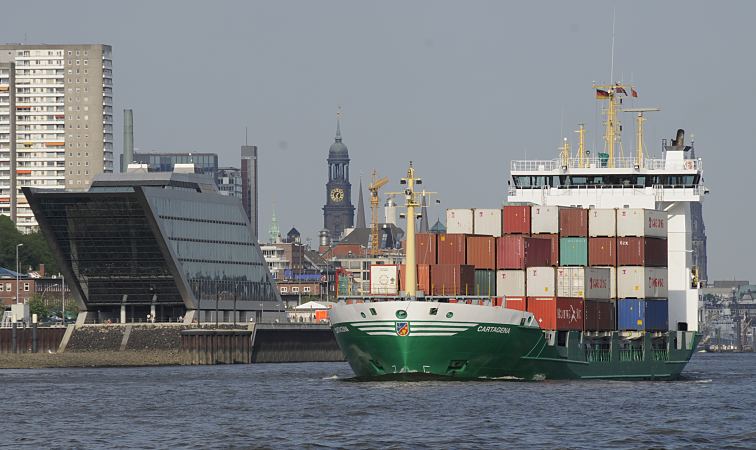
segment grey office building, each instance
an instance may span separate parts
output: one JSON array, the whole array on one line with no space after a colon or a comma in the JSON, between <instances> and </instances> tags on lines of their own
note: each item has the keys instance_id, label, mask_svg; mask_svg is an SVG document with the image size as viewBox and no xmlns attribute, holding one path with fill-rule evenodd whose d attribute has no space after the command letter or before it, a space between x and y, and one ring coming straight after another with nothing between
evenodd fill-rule
<instances>
[{"instance_id":1,"label":"grey office building","mask_svg":"<svg viewBox=\"0 0 756 450\"><path fill-rule=\"evenodd\" d=\"M98 175L87 192L61 192L24 187L25 194L82 311L79 321L121 321L144 320L148 314L155 314L160 321L177 320L180 316L186 321L241 321L283 318L282 303L244 210L238 199L221 195L212 179L204 175L177 173L119 173Z\"/></svg>"},{"instance_id":2,"label":"grey office building","mask_svg":"<svg viewBox=\"0 0 756 450\"><path fill-rule=\"evenodd\" d=\"M242 185L242 202L246 213L251 225L256 240L259 235L258 230L259 226L258 213L258 159L257 146L245 145L241 147L241 163Z\"/></svg>"}]
</instances>

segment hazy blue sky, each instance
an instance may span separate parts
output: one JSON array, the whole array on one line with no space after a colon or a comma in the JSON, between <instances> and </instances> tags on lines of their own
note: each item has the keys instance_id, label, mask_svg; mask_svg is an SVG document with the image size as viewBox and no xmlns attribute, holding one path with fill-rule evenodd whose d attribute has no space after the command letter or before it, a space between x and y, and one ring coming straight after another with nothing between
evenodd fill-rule
<instances>
[{"instance_id":1,"label":"hazy blue sky","mask_svg":"<svg viewBox=\"0 0 756 450\"><path fill-rule=\"evenodd\" d=\"M101 43L113 45L115 148L122 151L122 108L135 109L135 146L142 151L190 151L219 153L222 165L237 165L247 125L250 143L260 146L261 232L267 232L273 204L284 232L293 226L314 240L323 225L327 151L334 138L336 106L343 106L342 133L351 155L355 206L360 172L366 180L373 168L397 181L412 158L428 189L439 191L443 207L496 207L505 199L510 159L556 157L562 131L573 140L576 123L584 122L588 129L587 142L593 147L600 118L590 83L609 79L612 2L403 2L310 1L240 2L45 2L25 0L4 2L0 42ZM647 121L647 144L656 154L662 138L671 138L678 126L695 135L697 154L704 159L706 185L712 188L704 207L709 244L709 278L756 278L753 199L756 82L754 2L616 2L615 78L637 83L640 96L638 106L661 106ZM631 116L625 119L625 151L633 147Z\"/></svg>"}]
</instances>

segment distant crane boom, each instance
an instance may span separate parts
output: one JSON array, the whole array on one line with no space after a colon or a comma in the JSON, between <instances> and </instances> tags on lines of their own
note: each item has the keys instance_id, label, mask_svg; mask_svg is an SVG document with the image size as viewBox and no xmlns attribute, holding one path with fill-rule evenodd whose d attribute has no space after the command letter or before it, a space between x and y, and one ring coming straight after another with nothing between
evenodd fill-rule
<instances>
[{"instance_id":1,"label":"distant crane boom","mask_svg":"<svg viewBox=\"0 0 756 450\"><path fill-rule=\"evenodd\" d=\"M370 254L374 256L379 253L379 242L378 219L378 210L380 202L379 193L380 188L386 185L389 181L388 177L377 179L377 172L373 169L372 181L368 188L370 192L371 220L370 247Z\"/></svg>"}]
</instances>

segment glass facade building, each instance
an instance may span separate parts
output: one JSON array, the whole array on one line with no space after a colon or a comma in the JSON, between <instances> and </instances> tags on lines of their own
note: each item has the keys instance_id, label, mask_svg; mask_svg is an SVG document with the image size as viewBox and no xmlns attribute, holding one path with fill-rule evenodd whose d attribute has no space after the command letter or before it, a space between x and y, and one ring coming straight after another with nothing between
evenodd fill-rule
<instances>
[{"instance_id":1,"label":"glass facade building","mask_svg":"<svg viewBox=\"0 0 756 450\"><path fill-rule=\"evenodd\" d=\"M81 309L88 311L88 320L140 320L153 313L162 321L175 320L180 317L214 322L217 309L220 322L259 319L263 310L267 321L282 310L281 300L239 199L221 195L212 180L202 175L171 173L127 173L99 175L88 192L52 192L26 188L25 193L67 279L72 280L71 287Z\"/></svg>"},{"instance_id":2,"label":"glass facade building","mask_svg":"<svg viewBox=\"0 0 756 450\"><path fill-rule=\"evenodd\" d=\"M133 163L138 164L147 164L149 172L173 172L175 164L194 164L196 173L208 174L214 177L218 168L218 155L214 153L134 153L133 158Z\"/></svg>"}]
</instances>

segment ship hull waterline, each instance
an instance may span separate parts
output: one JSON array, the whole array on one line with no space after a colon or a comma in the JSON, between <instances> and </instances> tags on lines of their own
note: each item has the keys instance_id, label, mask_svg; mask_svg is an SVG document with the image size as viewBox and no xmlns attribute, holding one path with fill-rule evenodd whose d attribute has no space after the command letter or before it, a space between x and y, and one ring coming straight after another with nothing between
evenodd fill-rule
<instances>
[{"instance_id":1,"label":"ship hull waterline","mask_svg":"<svg viewBox=\"0 0 756 450\"><path fill-rule=\"evenodd\" d=\"M592 352L583 343L582 332L567 332L561 343L536 326L529 326L499 321L464 321L444 320L443 310L471 311L495 308L484 306L413 302L423 305L423 309L436 308L442 319L430 320L425 316L413 322L410 313L405 321L377 313L373 320L367 317L361 320L333 322L332 328L339 346L358 379L406 379L421 378L534 380L581 379L677 380L693 353L699 337L697 333L685 332L685 342L679 350L675 341L669 348L661 349L652 347L650 335L641 334L636 338L636 350L620 349L627 346L627 341L621 341L617 333L605 340L613 347L605 351ZM397 309L408 310L409 302L401 302L388 308L376 308L381 302L365 303L371 306L347 305L356 309ZM666 333L666 341L677 339L678 332Z\"/></svg>"}]
</instances>

